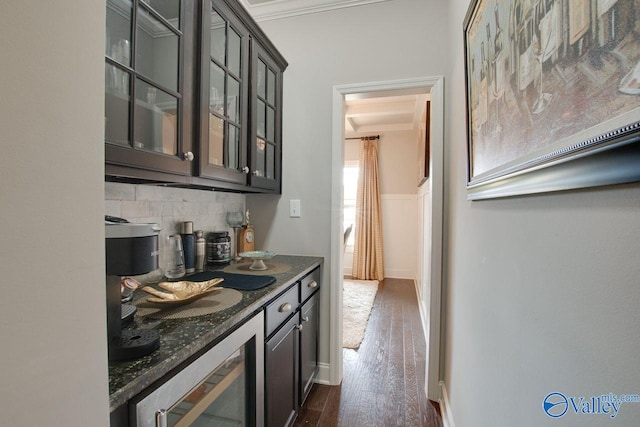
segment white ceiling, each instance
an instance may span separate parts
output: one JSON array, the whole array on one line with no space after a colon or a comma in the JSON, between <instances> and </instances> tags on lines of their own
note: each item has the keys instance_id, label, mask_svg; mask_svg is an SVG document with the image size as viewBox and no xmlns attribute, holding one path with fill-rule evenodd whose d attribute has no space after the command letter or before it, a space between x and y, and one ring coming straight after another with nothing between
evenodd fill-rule
<instances>
[{"instance_id":1,"label":"white ceiling","mask_svg":"<svg viewBox=\"0 0 640 427\"><path fill-rule=\"evenodd\" d=\"M416 93L414 89L412 94L396 91L385 94L377 93L371 93L348 95L345 98L345 136L350 136L389 131L417 131L422 117L428 97L427 93Z\"/></svg>"},{"instance_id":2,"label":"white ceiling","mask_svg":"<svg viewBox=\"0 0 640 427\"><path fill-rule=\"evenodd\" d=\"M240 2L256 21L270 20L305 14L321 12L330 10L381 2L391 0L240 0Z\"/></svg>"}]
</instances>

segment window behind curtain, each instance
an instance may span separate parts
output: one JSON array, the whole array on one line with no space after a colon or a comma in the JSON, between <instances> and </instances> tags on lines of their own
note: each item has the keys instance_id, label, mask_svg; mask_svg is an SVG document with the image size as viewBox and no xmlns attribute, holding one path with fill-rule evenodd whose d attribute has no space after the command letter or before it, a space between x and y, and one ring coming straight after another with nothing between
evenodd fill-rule
<instances>
[{"instance_id":1,"label":"window behind curtain","mask_svg":"<svg viewBox=\"0 0 640 427\"><path fill-rule=\"evenodd\" d=\"M350 225L354 227L347 241L347 251L352 252L353 248L355 231L355 214L359 168L357 160L352 162L346 162L343 171L344 206L344 230Z\"/></svg>"}]
</instances>

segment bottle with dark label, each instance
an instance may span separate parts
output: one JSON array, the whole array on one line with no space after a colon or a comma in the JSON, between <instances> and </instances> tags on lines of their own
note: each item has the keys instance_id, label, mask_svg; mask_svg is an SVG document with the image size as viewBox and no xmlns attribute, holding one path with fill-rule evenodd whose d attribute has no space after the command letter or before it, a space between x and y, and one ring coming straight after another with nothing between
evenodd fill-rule
<instances>
[{"instance_id":1,"label":"bottle with dark label","mask_svg":"<svg viewBox=\"0 0 640 427\"><path fill-rule=\"evenodd\" d=\"M195 237L193 233L193 224L191 221L181 222L181 229L180 233L182 240L184 254L185 268L186 274L195 272Z\"/></svg>"}]
</instances>

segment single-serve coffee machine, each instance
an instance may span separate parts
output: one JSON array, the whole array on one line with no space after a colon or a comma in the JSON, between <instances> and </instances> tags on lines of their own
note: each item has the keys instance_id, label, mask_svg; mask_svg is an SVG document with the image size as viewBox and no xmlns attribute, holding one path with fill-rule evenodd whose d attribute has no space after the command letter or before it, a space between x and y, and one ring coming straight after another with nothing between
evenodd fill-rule
<instances>
[{"instance_id":1,"label":"single-serve coffee machine","mask_svg":"<svg viewBox=\"0 0 640 427\"><path fill-rule=\"evenodd\" d=\"M159 251L158 246L158 236L160 229L157 224L134 224L119 218L105 217L106 259L106 291L108 348L110 361L131 359L141 357L151 353L159 347L159 336L157 331L150 329L122 330L122 320L121 281L122 277L146 274L158 268Z\"/></svg>"}]
</instances>

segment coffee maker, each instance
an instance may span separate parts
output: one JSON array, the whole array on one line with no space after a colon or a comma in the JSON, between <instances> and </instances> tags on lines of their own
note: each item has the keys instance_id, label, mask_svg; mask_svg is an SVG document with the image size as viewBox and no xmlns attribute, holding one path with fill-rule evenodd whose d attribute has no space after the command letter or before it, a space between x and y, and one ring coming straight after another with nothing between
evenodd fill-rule
<instances>
[{"instance_id":1,"label":"coffee maker","mask_svg":"<svg viewBox=\"0 0 640 427\"><path fill-rule=\"evenodd\" d=\"M158 246L158 236L160 229L157 224L134 224L120 218L105 217L106 263L106 291L108 348L110 361L132 359L144 356L159 348L159 336L156 330L151 329L123 330L123 313L121 297L121 277L145 274L157 269L159 253ZM132 317L131 307L126 317Z\"/></svg>"}]
</instances>

